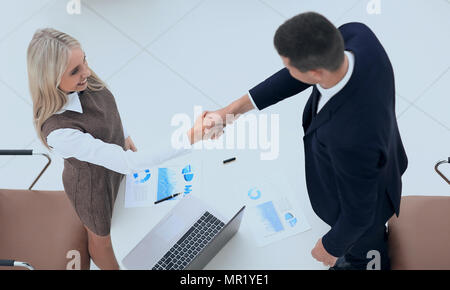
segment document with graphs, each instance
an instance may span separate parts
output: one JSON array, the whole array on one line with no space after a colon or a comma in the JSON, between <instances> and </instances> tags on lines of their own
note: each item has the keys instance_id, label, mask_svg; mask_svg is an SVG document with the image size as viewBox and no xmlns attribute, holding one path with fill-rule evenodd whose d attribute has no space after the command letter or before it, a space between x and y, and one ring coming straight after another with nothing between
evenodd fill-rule
<instances>
[{"instance_id":1,"label":"document with graphs","mask_svg":"<svg viewBox=\"0 0 450 290\"><path fill-rule=\"evenodd\" d=\"M247 182L239 184L237 190L241 198L247 206L247 211L245 220L246 226L252 231L257 246L262 247L272 243L300 233L308 230L311 228L293 192L284 176L278 175L256 181L252 181L254 184Z\"/></svg>"},{"instance_id":2,"label":"document with graphs","mask_svg":"<svg viewBox=\"0 0 450 290\"><path fill-rule=\"evenodd\" d=\"M200 169L199 165L191 164L184 164L180 166L153 168L146 169L126 176L125 201L125 208L140 207L158 206L153 203L174 194L179 193L181 194L167 201L180 199L186 195L195 194L195 192L200 191Z\"/></svg>"}]
</instances>

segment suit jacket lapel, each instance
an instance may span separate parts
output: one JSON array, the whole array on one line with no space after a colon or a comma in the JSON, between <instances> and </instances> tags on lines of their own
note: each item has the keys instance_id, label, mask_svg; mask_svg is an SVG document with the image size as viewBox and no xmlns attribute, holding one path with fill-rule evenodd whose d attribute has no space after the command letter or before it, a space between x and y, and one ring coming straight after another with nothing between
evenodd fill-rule
<instances>
[{"instance_id":1,"label":"suit jacket lapel","mask_svg":"<svg viewBox=\"0 0 450 290\"><path fill-rule=\"evenodd\" d=\"M303 126L305 132L305 136L311 133L323 124L329 120L331 116L329 110L325 111L325 105L318 115L317 113L318 102L320 98L320 93L315 85L309 100L306 106L307 106L307 110L305 110Z\"/></svg>"},{"instance_id":2,"label":"suit jacket lapel","mask_svg":"<svg viewBox=\"0 0 450 290\"><path fill-rule=\"evenodd\" d=\"M311 122L306 128L305 136L310 134L327 122L332 118L332 116L346 101L350 99L354 90L349 88L345 87L339 92L330 99L322 108L318 114L316 114L320 93L314 85L314 88L311 97L312 101L310 105L311 107L311 114L312 112Z\"/></svg>"},{"instance_id":3,"label":"suit jacket lapel","mask_svg":"<svg viewBox=\"0 0 450 290\"><path fill-rule=\"evenodd\" d=\"M311 124L313 117L314 117L313 112L313 107L314 97L313 99L314 92L314 88L313 91L308 99L304 109L302 121L302 125L304 130L304 133L306 133L308 129Z\"/></svg>"},{"instance_id":4,"label":"suit jacket lapel","mask_svg":"<svg viewBox=\"0 0 450 290\"><path fill-rule=\"evenodd\" d=\"M358 52L353 49L346 49L353 51L355 58L355 62L352 74L347 84L325 104L318 114L316 114L319 97L320 93L315 85L313 87L313 92L307 105L310 108L305 108L305 113L310 110L310 117L306 117L304 113L304 120L309 122L304 122L305 136L313 132L332 118L337 111L344 103L358 95L356 92L361 83L363 82L362 77L362 72L360 72L360 67L365 67L361 63L365 58L358 58Z\"/></svg>"}]
</instances>

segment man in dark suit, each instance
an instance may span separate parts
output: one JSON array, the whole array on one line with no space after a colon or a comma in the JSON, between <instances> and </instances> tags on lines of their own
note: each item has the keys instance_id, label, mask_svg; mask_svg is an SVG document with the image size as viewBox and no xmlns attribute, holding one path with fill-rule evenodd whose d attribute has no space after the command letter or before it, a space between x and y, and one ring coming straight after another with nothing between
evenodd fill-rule
<instances>
[{"instance_id":1,"label":"man in dark suit","mask_svg":"<svg viewBox=\"0 0 450 290\"><path fill-rule=\"evenodd\" d=\"M248 94L219 110L211 113L210 120L216 120L209 128L216 129L226 125L217 121L217 115L224 121L227 114L237 115L242 114L256 107L260 110L299 93L312 86L312 92L304 109L303 116L306 183L313 210L325 222L332 227L319 241L311 252L314 258L335 269L366 269L372 267L375 257L379 262L377 268L390 269L387 245L386 221L395 213L399 214L400 201L402 185L401 178L407 167L407 157L400 137L395 114L395 91L393 70L389 58L376 36L366 25L359 23L349 23L337 28L320 14L309 12L294 16L278 28L274 38L274 43L285 67L250 90Z\"/></svg>"}]
</instances>

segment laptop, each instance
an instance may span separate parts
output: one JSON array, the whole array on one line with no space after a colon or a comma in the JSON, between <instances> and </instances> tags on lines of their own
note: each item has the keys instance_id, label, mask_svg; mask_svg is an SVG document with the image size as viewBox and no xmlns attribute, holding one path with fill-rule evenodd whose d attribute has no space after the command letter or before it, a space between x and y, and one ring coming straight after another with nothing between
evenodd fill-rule
<instances>
[{"instance_id":1,"label":"laptop","mask_svg":"<svg viewBox=\"0 0 450 290\"><path fill-rule=\"evenodd\" d=\"M196 270L203 269L207 264L237 232L240 226L245 206L243 206L226 224L224 218L212 208L209 207L199 199L193 196L185 196L175 206L131 251L122 261L124 266L128 269L145 270Z\"/></svg>"}]
</instances>

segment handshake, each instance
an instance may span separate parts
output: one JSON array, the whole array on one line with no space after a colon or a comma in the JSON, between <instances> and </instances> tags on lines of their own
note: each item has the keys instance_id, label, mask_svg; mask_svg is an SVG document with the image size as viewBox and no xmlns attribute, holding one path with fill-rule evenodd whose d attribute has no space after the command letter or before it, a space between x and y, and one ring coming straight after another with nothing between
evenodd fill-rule
<instances>
[{"instance_id":1,"label":"handshake","mask_svg":"<svg viewBox=\"0 0 450 290\"><path fill-rule=\"evenodd\" d=\"M255 108L248 93L222 109L210 112L206 111L196 120L193 127L187 132L191 145L201 140L216 139L220 137L224 132L225 126L234 122L241 115Z\"/></svg>"},{"instance_id":2,"label":"handshake","mask_svg":"<svg viewBox=\"0 0 450 290\"><path fill-rule=\"evenodd\" d=\"M193 127L187 132L189 140L191 145L201 140L216 139L220 137L224 133L224 129L227 124L231 124L233 121L237 119L233 114L229 114L225 108L219 110L210 112L208 111L204 111L201 116L198 117L194 123Z\"/></svg>"}]
</instances>

